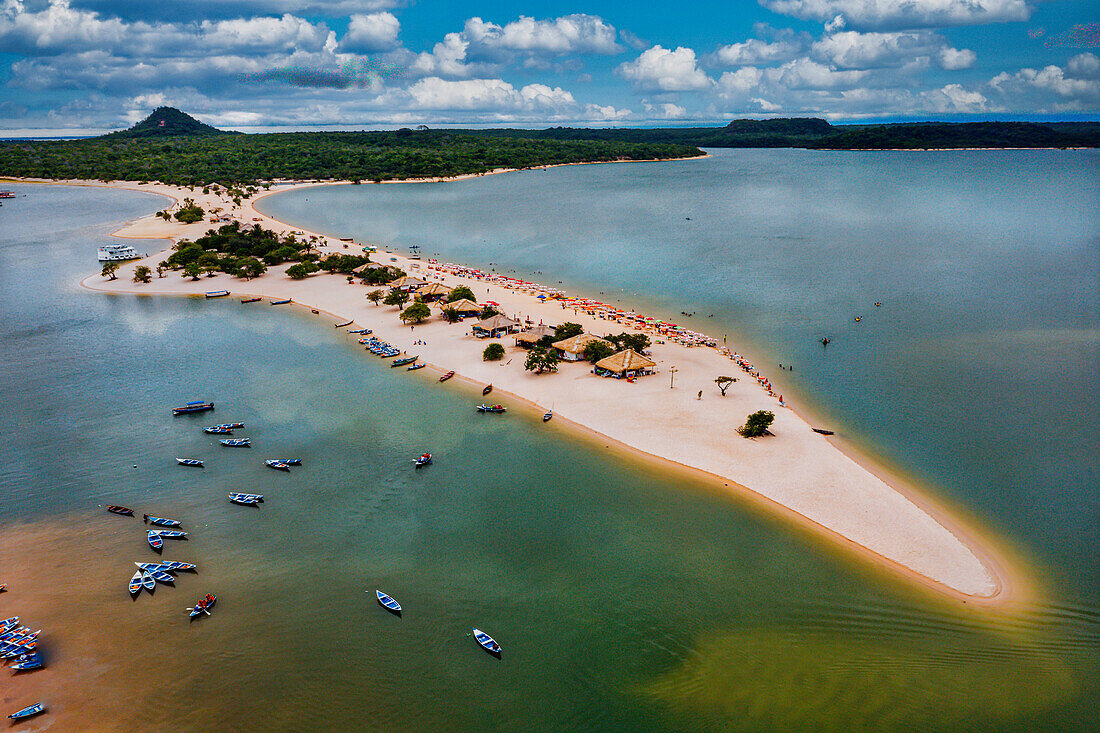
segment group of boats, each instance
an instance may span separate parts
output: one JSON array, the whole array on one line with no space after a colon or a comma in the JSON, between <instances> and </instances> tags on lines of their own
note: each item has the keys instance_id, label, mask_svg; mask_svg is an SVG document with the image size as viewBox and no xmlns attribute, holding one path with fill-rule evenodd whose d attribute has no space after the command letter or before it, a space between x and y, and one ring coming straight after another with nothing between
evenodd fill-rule
<instances>
[{"instance_id":1,"label":"group of boats","mask_svg":"<svg viewBox=\"0 0 1100 733\"><path fill-rule=\"evenodd\" d=\"M502 652L502 648L491 636L475 627L470 634L481 647L487 652L500 659ZM402 606L398 601L388 594L380 590L375 590L376 599L381 606L395 615L400 616L402 611Z\"/></svg>"},{"instance_id":2,"label":"group of boats","mask_svg":"<svg viewBox=\"0 0 1100 733\"><path fill-rule=\"evenodd\" d=\"M401 350L373 336L367 337L359 338L359 343L365 346L368 351L383 358L390 358L397 357L401 354ZM405 366L408 371L424 368L425 364L417 363L418 355L397 358L390 364L391 368ZM362 333L369 334L371 329L364 329Z\"/></svg>"},{"instance_id":3,"label":"group of boats","mask_svg":"<svg viewBox=\"0 0 1100 733\"><path fill-rule=\"evenodd\" d=\"M34 670L43 667L44 663L37 649L37 640L41 630L33 631L28 627L19 624L20 618L16 616L0 621L0 659L12 659L16 661L8 667L17 672Z\"/></svg>"},{"instance_id":4,"label":"group of boats","mask_svg":"<svg viewBox=\"0 0 1100 733\"><path fill-rule=\"evenodd\" d=\"M174 585L175 579L172 573L183 571L196 571L196 565L177 561L164 561L157 563L134 563L138 568L128 583L128 590L132 597L139 595L143 589L152 594L155 590L157 583Z\"/></svg>"}]
</instances>

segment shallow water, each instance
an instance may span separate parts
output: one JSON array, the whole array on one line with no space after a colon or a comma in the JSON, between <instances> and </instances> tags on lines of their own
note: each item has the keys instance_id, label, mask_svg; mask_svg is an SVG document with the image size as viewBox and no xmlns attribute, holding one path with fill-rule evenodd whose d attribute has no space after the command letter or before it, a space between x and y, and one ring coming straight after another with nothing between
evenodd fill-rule
<instances>
[{"instance_id":1,"label":"shallow water","mask_svg":"<svg viewBox=\"0 0 1100 733\"><path fill-rule=\"evenodd\" d=\"M28 195L0 208L0 264L4 406L0 464L0 583L0 616L19 614L42 633L49 669L6 679L0 698L12 711L41 698L52 708L39 725L56 729L121 730L140 725L184 729L358 729L368 721L403 730L700 730L834 729L1081 728L1096 721L1097 607L1068 592L1031 607L988 616L926 598L703 486L602 450L521 409L499 417L472 414L478 395L419 373L392 373L321 316L236 301L106 296L77 288L110 224L158 208L160 199L103 190L21 186ZM97 504L118 503L182 520L190 540L168 543L163 558L196 562L200 571L131 602L124 589L135 562L152 559L140 520L107 515ZM247 424L252 450L224 449L199 426L239 420ZM215 414L173 418L168 407L198 397L216 400ZM208 591L220 595L213 617L189 624L184 609ZM465 634L476 624L505 647L500 662L482 653ZM381 611L371 596L375 587L395 595L407 609L400 619ZM232 489L267 494L259 510L228 505ZM287 474L265 469L265 457L302 457L304 465ZM202 471L176 466L176 455L206 458ZM436 464L415 472L409 460L427 449Z\"/></svg>"}]
</instances>

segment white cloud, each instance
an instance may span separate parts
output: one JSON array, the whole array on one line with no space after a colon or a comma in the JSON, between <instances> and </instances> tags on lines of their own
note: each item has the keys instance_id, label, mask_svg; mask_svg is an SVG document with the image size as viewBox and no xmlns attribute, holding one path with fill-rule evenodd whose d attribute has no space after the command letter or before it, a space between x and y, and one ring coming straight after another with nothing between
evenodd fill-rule
<instances>
[{"instance_id":1,"label":"white cloud","mask_svg":"<svg viewBox=\"0 0 1100 733\"><path fill-rule=\"evenodd\" d=\"M730 44L719 48L714 55L719 63L729 66L741 66L791 60L801 51L801 46L795 42L781 40L773 42L753 38L743 42Z\"/></svg>"},{"instance_id":2,"label":"white cloud","mask_svg":"<svg viewBox=\"0 0 1100 733\"><path fill-rule=\"evenodd\" d=\"M347 31L340 42L340 50L362 53L390 49L397 46L397 40L400 29L400 21L390 12L379 12L370 14L356 14L351 16Z\"/></svg>"},{"instance_id":3,"label":"white cloud","mask_svg":"<svg viewBox=\"0 0 1100 733\"><path fill-rule=\"evenodd\" d=\"M288 52L296 50L319 51L323 49L330 35L328 28L322 24L315 25L301 18L287 14L280 18L262 17L216 21L202 21L196 41L203 53L226 52L250 53L279 51ZM178 32L187 32L183 27Z\"/></svg>"},{"instance_id":4,"label":"white cloud","mask_svg":"<svg viewBox=\"0 0 1100 733\"><path fill-rule=\"evenodd\" d=\"M540 84L528 85L518 90L512 84L500 79L445 80L438 77L428 77L418 81L408 88L407 93L415 108L433 110L514 110L555 109L575 106L576 102L570 93L559 88L553 88Z\"/></svg>"},{"instance_id":5,"label":"white cloud","mask_svg":"<svg viewBox=\"0 0 1100 733\"><path fill-rule=\"evenodd\" d=\"M466 55L469 44L459 33L448 33L441 42L435 44L432 51L420 53L411 66L412 71L425 75L464 76L471 72L466 60Z\"/></svg>"},{"instance_id":6,"label":"white cloud","mask_svg":"<svg viewBox=\"0 0 1100 733\"><path fill-rule=\"evenodd\" d=\"M927 100L932 111L939 113L947 113L954 114L983 112L989 108L989 101L984 95L977 91L964 89L960 84L949 84L940 89L925 92L922 96Z\"/></svg>"},{"instance_id":7,"label":"white cloud","mask_svg":"<svg viewBox=\"0 0 1100 733\"><path fill-rule=\"evenodd\" d=\"M644 104L645 112L650 119L675 119L684 117L688 111L682 106L672 103L666 103L652 104L645 102Z\"/></svg>"},{"instance_id":8,"label":"white cloud","mask_svg":"<svg viewBox=\"0 0 1100 733\"><path fill-rule=\"evenodd\" d=\"M766 69L765 76L770 82L789 89L826 89L856 86L868 73L863 70L844 70L840 71L807 58L801 58L774 69Z\"/></svg>"},{"instance_id":9,"label":"white cloud","mask_svg":"<svg viewBox=\"0 0 1100 733\"><path fill-rule=\"evenodd\" d=\"M1068 62L1066 66L1066 70L1070 76L1083 79L1095 79L1100 78L1100 57L1092 53L1087 52L1072 57Z\"/></svg>"},{"instance_id":10,"label":"white cloud","mask_svg":"<svg viewBox=\"0 0 1100 733\"><path fill-rule=\"evenodd\" d=\"M1029 106L1056 112L1081 110L1093 108L1100 103L1100 76L1097 72L1100 60L1091 54L1082 54L1073 58L1064 69L1052 64L1041 69L1023 68L1014 74L1002 73L990 80L990 87L1014 105L1030 102Z\"/></svg>"},{"instance_id":11,"label":"white cloud","mask_svg":"<svg viewBox=\"0 0 1100 733\"><path fill-rule=\"evenodd\" d=\"M672 50L656 45L642 53L635 61L622 63L618 68L618 73L624 78L633 82L637 88L665 92L694 91L708 88L713 83L698 66L694 50L683 46Z\"/></svg>"},{"instance_id":12,"label":"white cloud","mask_svg":"<svg viewBox=\"0 0 1100 733\"><path fill-rule=\"evenodd\" d=\"M970 68L976 62L976 54L972 51L968 49L957 49L950 47L944 47L937 54L937 60L942 69L949 70L956 70Z\"/></svg>"},{"instance_id":13,"label":"white cloud","mask_svg":"<svg viewBox=\"0 0 1100 733\"><path fill-rule=\"evenodd\" d=\"M764 74L762 70L755 67L742 67L736 71L723 73L717 84L720 95L731 96L743 95L758 86Z\"/></svg>"},{"instance_id":14,"label":"white cloud","mask_svg":"<svg viewBox=\"0 0 1100 733\"><path fill-rule=\"evenodd\" d=\"M587 104L584 109L584 118L588 120L599 121L614 121L624 119L632 115L631 109L618 109L611 105Z\"/></svg>"},{"instance_id":15,"label":"white cloud","mask_svg":"<svg viewBox=\"0 0 1100 733\"><path fill-rule=\"evenodd\" d=\"M618 54L623 48L616 43L617 30L600 17L583 14L574 14L546 20L539 20L524 16L503 26L487 22L475 17L467 21L466 31L474 42L516 51L555 55L574 54Z\"/></svg>"},{"instance_id":16,"label":"white cloud","mask_svg":"<svg viewBox=\"0 0 1100 733\"><path fill-rule=\"evenodd\" d=\"M1031 3L1027 0L759 0L760 4L774 12L809 20L828 22L831 29L852 26L863 28L892 29L957 26L1028 20L1031 14Z\"/></svg>"}]
</instances>

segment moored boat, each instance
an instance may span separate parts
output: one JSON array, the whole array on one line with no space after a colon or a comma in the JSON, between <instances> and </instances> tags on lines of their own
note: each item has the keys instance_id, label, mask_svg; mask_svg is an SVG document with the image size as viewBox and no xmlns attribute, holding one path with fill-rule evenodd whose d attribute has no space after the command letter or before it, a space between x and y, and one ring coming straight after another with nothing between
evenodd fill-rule
<instances>
[{"instance_id":1,"label":"moored boat","mask_svg":"<svg viewBox=\"0 0 1100 733\"><path fill-rule=\"evenodd\" d=\"M135 596L141 592L142 586L142 571L138 570L134 574L129 582L128 588L129 592L132 596Z\"/></svg>"},{"instance_id":2,"label":"moored boat","mask_svg":"<svg viewBox=\"0 0 1100 733\"><path fill-rule=\"evenodd\" d=\"M236 429L244 429L245 427L244 423L237 422L233 423L221 424L213 427L226 428L231 430Z\"/></svg>"},{"instance_id":3,"label":"moored boat","mask_svg":"<svg viewBox=\"0 0 1100 733\"><path fill-rule=\"evenodd\" d=\"M223 439L219 441L223 446L232 447L250 447L250 438L239 438L237 439Z\"/></svg>"},{"instance_id":4,"label":"moored boat","mask_svg":"<svg viewBox=\"0 0 1100 733\"><path fill-rule=\"evenodd\" d=\"M284 461L276 459L268 459L263 462L268 467L276 470L289 471L289 464Z\"/></svg>"},{"instance_id":5,"label":"moored boat","mask_svg":"<svg viewBox=\"0 0 1100 733\"><path fill-rule=\"evenodd\" d=\"M197 570L197 566L195 564L177 561L165 561L160 564L166 570L175 572L178 571L193 571Z\"/></svg>"},{"instance_id":6,"label":"moored boat","mask_svg":"<svg viewBox=\"0 0 1100 733\"><path fill-rule=\"evenodd\" d=\"M415 362L418 358L418 356L412 356L408 357L404 357L399 359L396 359L390 364L391 368L401 366Z\"/></svg>"},{"instance_id":7,"label":"moored boat","mask_svg":"<svg viewBox=\"0 0 1100 733\"><path fill-rule=\"evenodd\" d=\"M46 708L44 703L36 703L36 704L29 706L7 716L9 719L18 720L28 718L38 714L44 712Z\"/></svg>"},{"instance_id":8,"label":"moored boat","mask_svg":"<svg viewBox=\"0 0 1100 733\"><path fill-rule=\"evenodd\" d=\"M148 572L154 580L156 582L167 584L174 584L175 578L167 572L163 570L156 570Z\"/></svg>"},{"instance_id":9,"label":"moored boat","mask_svg":"<svg viewBox=\"0 0 1100 733\"><path fill-rule=\"evenodd\" d=\"M226 297L230 294L228 290L220 290L216 291L208 291L204 294L206 298L213 298Z\"/></svg>"},{"instance_id":10,"label":"moored boat","mask_svg":"<svg viewBox=\"0 0 1100 733\"><path fill-rule=\"evenodd\" d=\"M210 410L214 409L214 402L198 401L192 401L180 407L172 408L174 415L188 414Z\"/></svg>"},{"instance_id":11,"label":"moored boat","mask_svg":"<svg viewBox=\"0 0 1100 733\"><path fill-rule=\"evenodd\" d=\"M106 507L108 512L114 513L119 515L128 516L133 516L134 512L133 510L127 507L118 505L109 505Z\"/></svg>"},{"instance_id":12,"label":"moored boat","mask_svg":"<svg viewBox=\"0 0 1100 733\"><path fill-rule=\"evenodd\" d=\"M237 493L232 493L228 495L231 502L232 503L245 506L256 506L263 501L262 495L257 495Z\"/></svg>"},{"instance_id":13,"label":"moored boat","mask_svg":"<svg viewBox=\"0 0 1100 733\"><path fill-rule=\"evenodd\" d=\"M156 582L152 575L145 571L142 571L142 584L143 588L151 593L155 592Z\"/></svg>"},{"instance_id":14,"label":"moored boat","mask_svg":"<svg viewBox=\"0 0 1100 733\"><path fill-rule=\"evenodd\" d=\"M176 458L178 464L188 466L192 466L203 467L204 463L201 459L183 458Z\"/></svg>"},{"instance_id":15,"label":"moored boat","mask_svg":"<svg viewBox=\"0 0 1100 733\"><path fill-rule=\"evenodd\" d=\"M164 562L151 563L147 562L134 562L140 571L151 572L158 570L168 570L168 564Z\"/></svg>"},{"instance_id":16,"label":"moored boat","mask_svg":"<svg viewBox=\"0 0 1100 733\"><path fill-rule=\"evenodd\" d=\"M232 429L226 426L211 426L203 428L203 432L209 434L232 434Z\"/></svg>"},{"instance_id":17,"label":"moored boat","mask_svg":"<svg viewBox=\"0 0 1100 733\"><path fill-rule=\"evenodd\" d=\"M157 532L162 538L169 539L183 539L187 537L187 532L176 530L158 530Z\"/></svg>"},{"instance_id":18,"label":"moored boat","mask_svg":"<svg viewBox=\"0 0 1100 733\"><path fill-rule=\"evenodd\" d=\"M354 320L349 320L349 321L342 323L334 324L334 328L342 328L353 324Z\"/></svg>"},{"instance_id":19,"label":"moored boat","mask_svg":"<svg viewBox=\"0 0 1100 733\"><path fill-rule=\"evenodd\" d=\"M542 420L543 422L547 422L551 420L553 416L553 415L552 411L548 411L543 415Z\"/></svg>"},{"instance_id":20,"label":"moored boat","mask_svg":"<svg viewBox=\"0 0 1100 733\"><path fill-rule=\"evenodd\" d=\"M456 374L452 369L444 374L439 378L439 381L442 382L446 381L454 376Z\"/></svg>"},{"instance_id":21,"label":"moored boat","mask_svg":"<svg viewBox=\"0 0 1100 733\"><path fill-rule=\"evenodd\" d=\"M387 594L381 591L376 589L376 597L379 603L388 610L399 615L402 609L400 604L393 598Z\"/></svg>"},{"instance_id":22,"label":"moored boat","mask_svg":"<svg viewBox=\"0 0 1100 733\"><path fill-rule=\"evenodd\" d=\"M152 549L159 552L163 549L163 540L159 532L153 530L149 530L147 536L148 542Z\"/></svg>"},{"instance_id":23,"label":"moored boat","mask_svg":"<svg viewBox=\"0 0 1100 733\"><path fill-rule=\"evenodd\" d=\"M406 367L407 371L417 370L425 367L427 365L423 363L415 363Z\"/></svg>"},{"instance_id":24,"label":"moored boat","mask_svg":"<svg viewBox=\"0 0 1100 733\"><path fill-rule=\"evenodd\" d=\"M10 669L17 671L24 671L42 668L44 666L41 657L36 651L29 654L21 655L16 663L10 666Z\"/></svg>"},{"instance_id":25,"label":"moored boat","mask_svg":"<svg viewBox=\"0 0 1100 733\"><path fill-rule=\"evenodd\" d=\"M476 628L473 628L472 631L474 638L481 647L491 654L498 656L503 652L500 646L491 636Z\"/></svg>"},{"instance_id":26,"label":"moored boat","mask_svg":"<svg viewBox=\"0 0 1100 733\"><path fill-rule=\"evenodd\" d=\"M501 405L495 405L491 406L482 404L477 406L477 410L480 412L489 413L502 413L506 412L506 408Z\"/></svg>"},{"instance_id":27,"label":"moored boat","mask_svg":"<svg viewBox=\"0 0 1100 733\"><path fill-rule=\"evenodd\" d=\"M178 520L148 516L148 523L156 526L175 527L180 527L182 523Z\"/></svg>"},{"instance_id":28,"label":"moored boat","mask_svg":"<svg viewBox=\"0 0 1100 733\"><path fill-rule=\"evenodd\" d=\"M250 298L244 298L239 301L243 304L261 301L263 299L260 297L252 297Z\"/></svg>"},{"instance_id":29,"label":"moored boat","mask_svg":"<svg viewBox=\"0 0 1100 733\"><path fill-rule=\"evenodd\" d=\"M281 459L274 459L289 466L298 466L302 465L302 459L298 458L292 458L288 459L285 458Z\"/></svg>"},{"instance_id":30,"label":"moored boat","mask_svg":"<svg viewBox=\"0 0 1100 733\"><path fill-rule=\"evenodd\" d=\"M124 261L134 259L139 259L143 256L137 252L135 248L129 245L117 244L102 245L98 250L97 255L98 262L107 262Z\"/></svg>"},{"instance_id":31,"label":"moored boat","mask_svg":"<svg viewBox=\"0 0 1100 733\"><path fill-rule=\"evenodd\" d=\"M277 305L290 304L292 301L292 299L283 299L281 300L273 301L269 304L273 305Z\"/></svg>"},{"instance_id":32,"label":"moored boat","mask_svg":"<svg viewBox=\"0 0 1100 733\"><path fill-rule=\"evenodd\" d=\"M492 391L493 387L494 386L490 383L483 388L483 395L487 395L488 394Z\"/></svg>"},{"instance_id":33,"label":"moored boat","mask_svg":"<svg viewBox=\"0 0 1100 733\"><path fill-rule=\"evenodd\" d=\"M432 455L430 452L426 452L416 459L413 460L414 466L418 468L422 466L430 464L432 461Z\"/></svg>"}]
</instances>

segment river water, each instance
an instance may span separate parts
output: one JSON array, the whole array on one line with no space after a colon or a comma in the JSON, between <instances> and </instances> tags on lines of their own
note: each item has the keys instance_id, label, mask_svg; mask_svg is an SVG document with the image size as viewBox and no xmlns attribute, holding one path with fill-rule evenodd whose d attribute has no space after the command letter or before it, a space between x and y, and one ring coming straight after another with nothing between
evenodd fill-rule
<instances>
[{"instance_id":1,"label":"river water","mask_svg":"<svg viewBox=\"0 0 1100 733\"><path fill-rule=\"evenodd\" d=\"M0 616L19 614L42 633L48 669L6 679L0 699L11 711L42 698L52 709L39 723L60 729L356 729L380 723L398 730L617 730L1086 729L1096 725L1098 650L1096 499L1086 494L1088 434L1049 426L1026 456L1004 456L1001 467L1050 460L1025 477L974 479L999 451L982 436L1002 436L995 410L968 404L972 447L924 464L925 451L950 441L887 425L923 419L927 404L950 416L951 389L987 378L986 392L1030 406L1062 393L1047 370L972 369L948 384L932 378L895 393L897 374L919 379L892 346L906 340L929 367L950 373L923 299L879 285L875 256L855 257L870 288L830 322L822 314L844 287L809 288L797 314L786 313L781 269L797 270L797 255L711 258L742 274L729 280L691 264L689 238L672 236L681 226L737 234L718 184L687 212L669 193L693 174L718 183L713 170L674 162L667 171L648 165L576 167L435 186L346 187L271 197L264 205L297 224L399 245L416 242L451 259L531 272L595 293L613 287L657 312L696 311L696 323L739 340L765 322L757 348L796 368L791 382L854 440L865 440L1000 531L1033 559L1045 587L1038 603L989 614L928 598L721 494L603 450L521 410L499 418L470 414L475 395L418 373L392 373L321 316L239 302L101 295L79 289L78 279L95 269L94 248L117 223L158 209L160 198L99 189L19 185L21 197L0 207L3 418L0 475ZM1077 230L1047 251L1056 281L1042 291L1063 339L1045 338L1046 317L1023 321L1037 348L1088 387L1096 322L1068 301L1095 293L1096 222L1073 204L1091 179L1083 176L1028 227ZM140 521L108 515L96 505L118 503L183 521L189 541L169 543L163 557L196 562L200 571L131 602L124 589L135 562L152 559ZM835 210L803 201L828 221L806 221L803 249L825 263ZM253 449L224 449L199 426L239 419ZM605 257L599 271L581 268L584 248L620 248L635 232L646 257ZM718 155L699 164L740 172L729 185L749 189L749 175L766 157ZM215 415L172 418L169 406L200 397L217 401ZM208 591L220 595L213 617L189 624L183 609ZM477 625L505 647L500 661L487 656L465 634ZM1016 355L1015 320L1001 312L994 347ZM808 338L825 329L835 337L827 352L785 334L803 321ZM233 489L267 494L258 511L229 505L224 495ZM382 612L371 596L376 587L395 595L407 609L400 619ZM267 470L263 457L303 457L289 475ZM559 212L540 241L540 220L519 220L519 210ZM202 471L175 466L176 455L206 458ZM408 461L428 449L436 464L416 472ZM989 259L991 267L1030 272L1007 256ZM826 380L847 373L851 389L831 392ZM997 277L966 285L972 302ZM863 332L847 324L856 307L866 313ZM295 212L325 209L324 226ZM878 351L876 369L853 370ZM722 224L703 223L708 212L723 211ZM483 234L467 242L466 220ZM1020 410L1007 424L1027 430ZM1039 276L1015 285L1022 296ZM862 295L884 304L872 312Z\"/></svg>"}]
</instances>

